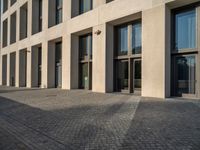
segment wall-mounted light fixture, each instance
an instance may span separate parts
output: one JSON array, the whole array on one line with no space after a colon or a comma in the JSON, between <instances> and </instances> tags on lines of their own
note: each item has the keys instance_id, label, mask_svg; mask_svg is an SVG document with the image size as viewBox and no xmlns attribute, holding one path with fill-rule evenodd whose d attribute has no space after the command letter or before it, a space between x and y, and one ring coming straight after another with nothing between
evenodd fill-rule
<instances>
[{"instance_id":1,"label":"wall-mounted light fixture","mask_svg":"<svg viewBox=\"0 0 200 150\"><path fill-rule=\"evenodd\" d=\"M96 35L100 35L101 33L100 29L99 31L98 29L95 33Z\"/></svg>"},{"instance_id":2,"label":"wall-mounted light fixture","mask_svg":"<svg viewBox=\"0 0 200 150\"><path fill-rule=\"evenodd\" d=\"M26 50L27 53L31 53L31 51L30 50Z\"/></svg>"}]
</instances>

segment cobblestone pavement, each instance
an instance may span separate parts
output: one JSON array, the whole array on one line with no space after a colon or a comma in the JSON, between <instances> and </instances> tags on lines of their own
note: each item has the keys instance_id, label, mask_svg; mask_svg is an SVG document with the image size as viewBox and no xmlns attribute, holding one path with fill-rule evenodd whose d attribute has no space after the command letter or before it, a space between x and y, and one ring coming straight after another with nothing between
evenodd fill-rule
<instances>
[{"instance_id":1,"label":"cobblestone pavement","mask_svg":"<svg viewBox=\"0 0 200 150\"><path fill-rule=\"evenodd\" d=\"M116 150L122 150L126 149L141 150L145 149L150 150L200 150L200 102L197 100L185 100L169 99L165 100L141 98L133 95L111 94L105 94L93 93L88 91L76 90L70 91L55 89L47 89L43 90L35 89L18 89L14 88L0 87L0 150L27 150L31 149L35 150L83 150L93 149Z\"/></svg>"}]
</instances>

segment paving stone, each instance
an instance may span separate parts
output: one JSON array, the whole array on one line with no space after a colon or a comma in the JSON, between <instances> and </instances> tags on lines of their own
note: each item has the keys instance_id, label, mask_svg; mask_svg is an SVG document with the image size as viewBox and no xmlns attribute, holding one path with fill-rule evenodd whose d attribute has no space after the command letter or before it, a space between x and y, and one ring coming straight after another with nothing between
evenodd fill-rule
<instances>
[{"instance_id":1,"label":"paving stone","mask_svg":"<svg viewBox=\"0 0 200 150\"><path fill-rule=\"evenodd\" d=\"M77 90L70 91L57 89L30 89L20 88L0 87L0 150L13 149L21 150L26 149L58 150L62 149L77 150L91 150L95 149L110 150L122 150L127 149L141 150L145 149L150 150L200 150L200 112L199 101L171 99L163 101L150 98L147 99L131 95L115 94L107 94L93 93L89 91Z\"/></svg>"}]
</instances>

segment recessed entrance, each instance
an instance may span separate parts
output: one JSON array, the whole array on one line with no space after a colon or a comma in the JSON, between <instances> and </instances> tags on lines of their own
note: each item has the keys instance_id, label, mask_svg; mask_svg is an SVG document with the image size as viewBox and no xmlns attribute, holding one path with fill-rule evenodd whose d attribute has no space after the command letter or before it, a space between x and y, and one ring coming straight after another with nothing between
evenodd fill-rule
<instances>
[{"instance_id":1,"label":"recessed entrance","mask_svg":"<svg viewBox=\"0 0 200 150\"><path fill-rule=\"evenodd\" d=\"M2 85L7 85L7 55L3 55L2 58Z\"/></svg>"},{"instance_id":2,"label":"recessed entrance","mask_svg":"<svg viewBox=\"0 0 200 150\"><path fill-rule=\"evenodd\" d=\"M32 70L31 68L32 75L31 77L32 87L41 87L42 81L42 49L41 45L37 45L37 46L32 47Z\"/></svg>"},{"instance_id":3,"label":"recessed entrance","mask_svg":"<svg viewBox=\"0 0 200 150\"><path fill-rule=\"evenodd\" d=\"M25 48L24 50L20 50L19 55L19 67L20 65L19 70L19 86L22 87L26 87L26 83L27 71L27 51Z\"/></svg>"},{"instance_id":4,"label":"recessed entrance","mask_svg":"<svg viewBox=\"0 0 200 150\"><path fill-rule=\"evenodd\" d=\"M139 59L131 59L129 60L126 59L122 60L117 60L116 65L116 82L115 80L116 87L116 91L126 93L140 93L141 89L141 60Z\"/></svg>"},{"instance_id":5,"label":"recessed entrance","mask_svg":"<svg viewBox=\"0 0 200 150\"><path fill-rule=\"evenodd\" d=\"M84 89L91 90L92 88L92 34L90 33L79 37L79 78L80 80L79 84L79 88Z\"/></svg>"},{"instance_id":6,"label":"recessed entrance","mask_svg":"<svg viewBox=\"0 0 200 150\"><path fill-rule=\"evenodd\" d=\"M141 88L141 77L142 73L141 66L141 49L142 51L141 42L141 20L137 20L130 23L125 24L118 26L115 27L115 52L114 50L115 56L114 60L115 64L115 81L114 86L115 90L119 92L130 93L135 93L140 94Z\"/></svg>"},{"instance_id":7,"label":"recessed entrance","mask_svg":"<svg viewBox=\"0 0 200 150\"><path fill-rule=\"evenodd\" d=\"M16 72L15 74L16 68L16 52L14 52L10 54L10 86L15 86L15 76Z\"/></svg>"},{"instance_id":8,"label":"recessed entrance","mask_svg":"<svg viewBox=\"0 0 200 150\"><path fill-rule=\"evenodd\" d=\"M187 56L177 56L175 59L175 92L176 96L193 95L195 95L196 87L196 60L194 55L191 55Z\"/></svg>"},{"instance_id":9,"label":"recessed entrance","mask_svg":"<svg viewBox=\"0 0 200 150\"><path fill-rule=\"evenodd\" d=\"M63 43L59 42L55 44L55 87L61 88L62 84L62 50L61 52L62 48L62 44Z\"/></svg>"}]
</instances>

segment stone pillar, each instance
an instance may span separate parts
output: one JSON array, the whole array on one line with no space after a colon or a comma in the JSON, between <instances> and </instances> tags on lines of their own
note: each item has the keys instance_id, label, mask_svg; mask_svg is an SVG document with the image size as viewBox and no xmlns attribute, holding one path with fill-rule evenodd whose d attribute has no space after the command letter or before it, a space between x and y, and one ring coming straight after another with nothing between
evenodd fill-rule
<instances>
[{"instance_id":1,"label":"stone pillar","mask_svg":"<svg viewBox=\"0 0 200 150\"><path fill-rule=\"evenodd\" d=\"M71 2L72 4L71 0L63 0L63 22L67 21L67 20L71 19L71 4L72 6Z\"/></svg>"},{"instance_id":2,"label":"stone pillar","mask_svg":"<svg viewBox=\"0 0 200 150\"><path fill-rule=\"evenodd\" d=\"M48 64L48 43L47 42L43 42L42 45L42 83L41 87L43 88L47 88L48 86L48 70L47 72Z\"/></svg>"},{"instance_id":3,"label":"stone pillar","mask_svg":"<svg viewBox=\"0 0 200 150\"><path fill-rule=\"evenodd\" d=\"M93 0L93 9L95 9L97 7L106 3L106 0Z\"/></svg>"},{"instance_id":4,"label":"stone pillar","mask_svg":"<svg viewBox=\"0 0 200 150\"><path fill-rule=\"evenodd\" d=\"M165 4L160 6L156 7L142 12L142 35L143 39L142 50L142 96L149 97L153 97L164 98L169 96L170 90L170 56L170 46L168 46L167 35L166 28L166 24L169 24L166 19L166 8Z\"/></svg>"},{"instance_id":5,"label":"stone pillar","mask_svg":"<svg viewBox=\"0 0 200 150\"><path fill-rule=\"evenodd\" d=\"M42 31L44 31L46 29L48 29L48 20L47 22L48 18L48 13L49 7L48 9L49 1L50 0L43 0L42 3L43 3L42 6L42 15L43 23L42 24L43 28L42 26L43 30Z\"/></svg>"},{"instance_id":6,"label":"stone pillar","mask_svg":"<svg viewBox=\"0 0 200 150\"><path fill-rule=\"evenodd\" d=\"M92 64L93 70L92 68L93 76L93 82L92 80L93 85L93 89L91 89L95 92L112 92L113 90L113 26L107 24L103 24L93 28L93 62L92 60L93 66ZM97 32L98 31L102 32L100 34L96 34Z\"/></svg>"},{"instance_id":7,"label":"stone pillar","mask_svg":"<svg viewBox=\"0 0 200 150\"><path fill-rule=\"evenodd\" d=\"M64 89L69 89L71 88L70 83L71 85L71 66L70 68L71 64L71 35L68 35L64 36L62 40L63 40L62 45L62 57L63 55L62 60L62 87Z\"/></svg>"}]
</instances>

